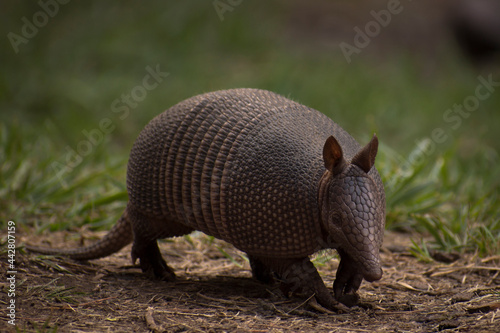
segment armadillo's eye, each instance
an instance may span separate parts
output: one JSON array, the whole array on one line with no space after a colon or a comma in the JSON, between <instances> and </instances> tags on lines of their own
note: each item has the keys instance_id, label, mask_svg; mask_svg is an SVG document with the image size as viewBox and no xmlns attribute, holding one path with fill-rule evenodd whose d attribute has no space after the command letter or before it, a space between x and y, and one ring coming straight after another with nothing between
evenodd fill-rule
<instances>
[{"instance_id":1,"label":"armadillo's eye","mask_svg":"<svg viewBox=\"0 0 500 333\"><path fill-rule=\"evenodd\" d=\"M338 210L332 210L329 214L329 221L337 225L340 225L341 223L342 216Z\"/></svg>"}]
</instances>

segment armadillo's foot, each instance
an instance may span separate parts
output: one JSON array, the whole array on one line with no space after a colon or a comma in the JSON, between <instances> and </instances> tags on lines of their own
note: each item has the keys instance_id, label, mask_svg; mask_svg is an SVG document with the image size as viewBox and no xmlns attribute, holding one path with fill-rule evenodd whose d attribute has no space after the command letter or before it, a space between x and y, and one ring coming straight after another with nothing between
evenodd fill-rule
<instances>
[{"instance_id":1,"label":"armadillo's foot","mask_svg":"<svg viewBox=\"0 0 500 333\"><path fill-rule=\"evenodd\" d=\"M356 292L359 288L363 280L363 276L359 273L353 260L349 258L349 256L342 251L339 251L341 259L333 286L335 297L338 301L350 307L356 305L359 301L359 297Z\"/></svg>"},{"instance_id":2,"label":"armadillo's foot","mask_svg":"<svg viewBox=\"0 0 500 333\"><path fill-rule=\"evenodd\" d=\"M146 246L137 246L137 242L134 243L132 250L132 260L134 264L137 258L141 259L140 260L140 266L143 272L150 276L166 281L174 281L176 277L174 272L166 263L162 257L156 241L156 240L151 242Z\"/></svg>"},{"instance_id":3,"label":"armadillo's foot","mask_svg":"<svg viewBox=\"0 0 500 333\"><path fill-rule=\"evenodd\" d=\"M252 271L252 276L257 280L264 283L269 284L270 284L274 283L273 273L270 268L265 265L261 260L255 257L248 255L249 260Z\"/></svg>"},{"instance_id":4,"label":"armadillo's foot","mask_svg":"<svg viewBox=\"0 0 500 333\"><path fill-rule=\"evenodd\" d=\"M314 296L318 303L329 310L337 312L348 312L348 308L336 300L323 282L319 274L311 261L307 258L301 259L279 260L275 259L265 263L280 275L281 281L280 287L284 294L288 296L289 293L301 293L308 297Z\"/></svg>"}]
</instances>

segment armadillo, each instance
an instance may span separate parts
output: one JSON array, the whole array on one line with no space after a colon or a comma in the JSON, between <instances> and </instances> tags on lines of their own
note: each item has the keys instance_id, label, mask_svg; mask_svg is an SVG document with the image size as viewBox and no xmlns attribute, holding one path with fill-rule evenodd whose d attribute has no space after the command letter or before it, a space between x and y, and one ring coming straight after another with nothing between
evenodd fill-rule
<instances>
[{"instance_id":1,"label":"armadillo","mask_svg":"<svg viewBox=\"0 0 500 333\"><path fill-rule=\"evenodd\" d=\"M78 260L87 260L108 256L133 241L131 255L134 263L139 258L142 271L164 280L174 280L175 274L162 257L157 243L158 239L184 235L196 230L226 241L248 255L253 277L267 283L278 280L283 291L314 295L319 304L329 309L338 310L359 302L357 292L363 280L372 281L381 279L382 273L379 251L382 244L385 221L385 195L382 181L374 165L379 141L375 134L367 145L362 147L345 130L321 113L270 91L254 89L232 89L202 94L183 101L155 117L140 133L131 150L127 173L127 188L129 199L123 215L105 237L90 246L73 249L54 249L26 246L33 252L62 255ZM309 257L321 249L336 249L340 257L332 296Z\"/></svg>"}]
</instances>

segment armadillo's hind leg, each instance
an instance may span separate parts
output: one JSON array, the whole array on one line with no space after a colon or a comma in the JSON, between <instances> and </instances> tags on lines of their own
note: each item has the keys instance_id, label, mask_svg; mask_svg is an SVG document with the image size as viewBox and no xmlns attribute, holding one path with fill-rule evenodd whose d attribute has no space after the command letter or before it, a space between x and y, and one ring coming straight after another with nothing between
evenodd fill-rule
<instances>
[{"instance_id":1,"label":"armadillo's hind leg","mask_svg":"<svg viewBox=\"0 0 500 333\"><path fill-rule=\"evenodd\" d=\"M146 240L143 238L135 238L132 250L132 260L134 264L139 257L141 270L148 275L162 280L171 281L175 280L176 277L174 272L166 263L162 256L158 247L157 240Z\"/></svg>"},{"instance_id":2,"label":"armadillo's hind leg","mask_svg":"<svg viewBox=\"0 0 500 333\"><path fill-rule=\"evenodd\" d=\"M162 257L157 243L157 239L160 238L157 231L155 233L155 226L159 224L140 213L135 209L129 207L129 217L133 229L134 239L131 255L133 265L139 258L141 270L149 276L163 280L170 281L175 280L175 274L171 268L166 263Z\"/></svg>"},{"instance_id":3,"label":"armadillo's hind leg","mask_svg":"<svg viewBox=\"0 0 500 333\"><path fill-rule=\"evenodd\" d=\"M134 264L138 258L140 261L140 266L143 272L151 276L162 280L171 281L175 280L175 272L170 268L162 257L157 243L157 239L183 235L192 231L192 230L173 221L163 218L157 218L145 216L133 208L129 208L129 216L133 230L134 240L131 256Z\"/></svg>"}]
</instances>

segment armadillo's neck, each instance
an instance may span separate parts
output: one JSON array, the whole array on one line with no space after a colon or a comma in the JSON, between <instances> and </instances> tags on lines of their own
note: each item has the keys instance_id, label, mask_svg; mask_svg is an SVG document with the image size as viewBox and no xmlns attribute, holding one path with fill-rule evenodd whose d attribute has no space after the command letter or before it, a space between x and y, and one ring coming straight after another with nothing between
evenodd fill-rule
<instances>
[{"instance_id":1,"label":"armadillo's neck","mask_svg":"<svg viewBox=\"0 0 500 333\"><path fill-rule=\"evenodd\" d=\"M325 206L325 200L327 200L328 188L332 178L331 171L325 170L322 175L318 183L317 197L318 209L319 211L318 216L321 229L322 243L325 244L324 248L329 247L329 244L326 244L328 239L329 239L327 226L324 224L327 220L327 216L323 216L329 212L325 212L326 207Z\"/></svg>"},{"instance_id":2,"label":"armadillo's neck","mask_svg":"<svg viewBox=\"0 0 500 333\"><path fill-rule=\"evenodd\" d=\"M325 170L320 179L318 185L318 193L317 198L320 211L321 211L323 202L323 199L327 190L328 185L331 179L331 173L327 170Z\"/></svg>"}]
</instances>

